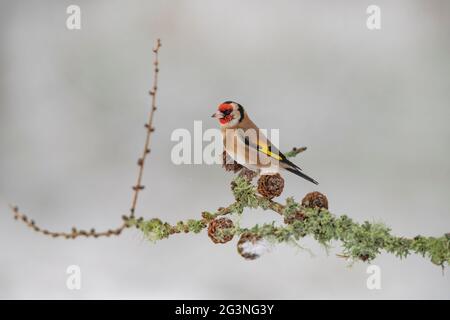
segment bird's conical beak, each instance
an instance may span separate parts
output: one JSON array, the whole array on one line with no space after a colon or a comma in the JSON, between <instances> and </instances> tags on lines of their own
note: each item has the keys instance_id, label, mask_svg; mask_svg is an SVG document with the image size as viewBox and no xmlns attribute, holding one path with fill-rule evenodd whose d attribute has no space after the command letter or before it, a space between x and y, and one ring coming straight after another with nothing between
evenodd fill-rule
<instances>
[{"instance_id":1,"label":"bird's conical beak","mask_svg":"<svg viewBox=\"0 0 450 320\"><path fill-rule=\"evenodd\" d=\"M223 117L223 114L219 111L216 112L210 117L215 118L219 119Z\"/></svg>"}]
</instances>

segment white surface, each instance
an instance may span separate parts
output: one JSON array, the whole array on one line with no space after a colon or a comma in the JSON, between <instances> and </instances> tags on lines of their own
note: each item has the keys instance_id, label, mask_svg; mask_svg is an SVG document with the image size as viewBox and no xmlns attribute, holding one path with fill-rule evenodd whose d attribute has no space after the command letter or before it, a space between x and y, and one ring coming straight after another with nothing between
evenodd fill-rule
<instances>
[{"instance_id":1,"label":"white surface","mask_svg":"<svg viewBox=\"0 0 450 320\"><path fill-rule=\"evenodd\" d=\"M177 128L192 129L194 120L204 120L204 128L216 125L210 115L221 101L232 99L244 105L260 128L280 128L280 149L306 145L310 149L295 161L321 183L317 189L327 194L334 214L346 214L359 221L370 220L383 221L401 236L440 235L450 231L450 161L449 91L450 7L449 1L376 1L382 10L382 30L368 31L365 24L367 1L201 1L77 1L82 10L82 31L67 31L65 9L72 1L1 1L0 10L0 298L283 298L292 299L315 298L428 298L450 299L450 275L421 257L412 256L402 261L384 253L375 262L382 269L382 290L373 291L366 289L366 264L357 264L347 269L347 263L336 256L339 246L328 255L309 238L301 243L315 253L313 258L308 252L281 246L254 262L244 261L236 252L235 242L216 246L203 233L199 235L177 235L153 245L144 240L137 231L127 231L121 238L70 241L50 239L37 234L12 219L7 204L16 202L22 210L46 228L70 230L71 226L104 228L120 224L120 216L128 211L137 168L135 164L142 147L152 73L152 47L155 38L162 37L160 89L151 154L145 174L146 187L138 206L138 214L159 217L170 222L199 216L202 210L213 210L233 200L228 188L232 176L216 166L173 166L170 161L170 133ZM284 195L300 198L317 187L289 174ZM75 263L82 267L82 290L73 292L66 288L66 267ZM274 220L274 213L247 211L243 224Z\"/></svg>"}]
</instances>

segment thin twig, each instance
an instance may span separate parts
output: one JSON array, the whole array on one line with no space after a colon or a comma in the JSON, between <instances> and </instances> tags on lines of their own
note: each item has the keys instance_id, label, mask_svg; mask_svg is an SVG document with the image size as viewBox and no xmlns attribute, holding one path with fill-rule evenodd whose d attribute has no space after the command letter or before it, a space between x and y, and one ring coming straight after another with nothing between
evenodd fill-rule
<instances>
[{"instance_id":1,"label":"thin twig","mask_svg":"<svg viewBox=\"0 0 450 320\"><path fill-rule=\"evenodd\" d=\"M133 187L134 193L133 191L132 204L130 210L130 218L134 218L139 192L146 187L141 184L145 163L146 158L150 151L149 145L150 143L151 133L155 130L152 126L154 112L157 108L156 107L156 95L158 88L158 78L159 68L158 53L161 46L161 42L160 39L157 39L157 43L153 50L154 54L154 69L153 88L149 92L152 98L151 101L151 108L149 113L149 117L148 121L145 125L147 132L143 150L141 158L139 158L137 163L139 167L139 169L136 183Z\"/></svg>"},{"instance_id":2,"label":"thin twig","mask_svg":"<svg viewBox=\"0 0 450 320\"><path fill-rule=\"evenodd\" d=\"M300 153L301 153L307 150L307 147L302 147L298 148L294 147L292 150L286 153L285 152L285 156L289 158L290 157L294 157Z\"/></svg>"},{"instance_id":3,"label":"thin twig","mask_svg":"<svg viewBox=\"0 0 450 320\"><path fill-rule=\"evenodd\" d=\"M14 219L19 220L26 224L30 228L39 233L55 238L62 237L60 238L73 239L83 236L89 238L87 237L92 237L96 238L101 237L107 237L115 235L117 236L120 235L123 230L129 226L124 222L118 227L114 229L109 229L104 231L98 232L93 228L89 230L78 229L75 227L72 228L71 232L60 232L50 231L41 227L36 224L34 220L30 219L24 214L20 212L17 206L10 206L14 214Z\"/></svg>"}]
</instances>

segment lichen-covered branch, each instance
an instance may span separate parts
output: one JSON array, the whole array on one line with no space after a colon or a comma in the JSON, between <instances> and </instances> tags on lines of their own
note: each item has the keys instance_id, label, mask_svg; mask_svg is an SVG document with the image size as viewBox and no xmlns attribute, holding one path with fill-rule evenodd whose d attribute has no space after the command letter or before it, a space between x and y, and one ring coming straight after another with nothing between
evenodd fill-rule
<instances>
[{"instance_id":1,"label":"lichen-covered branch","mask_svg":"<svg viewBox=\"0 0 450 320\"><path fill-rule=\"evenodd\" d=\"M383 251L393 254L397 257L404 258L413 253L418 254L431 260L434 264L442 266L450 264L450 233L439 237L431 237L417 236L411 239L392 235L390 229L381 223L372 223L367 221L359 223L344 215L337 217L328 210L328 201L324 195L318 192L311 192L304 197L301 203L296 202L293 198L287 198L285 205L258 194L262 186L267 189L267 179L260 178L258 182L258 188L252 184L253 175L244 174L236 177L231 184L231 190L236 201L225 208L219 208L215 213L204 212L199 220L189 220L171 225L158 219L153 219L148 221L132 219L128 221L129 225L137 227L148 238L154 241L166 238L175 233L188 232L198 233L207 228L209 237L216 243L224 243L229 241L235 236L241 237L238 243L238 252L247 259L254 259L258 257L266 240L270 243L296 243L301 239L307 236L312 237L327 248L334 241L338 241L342 244L343 256L353 260L371 261ZM276 212L283 217L284 225L277 225L273 222L248 228L242 228L222 216L229 215L241 215L246 208L260 208ZM236 167L224 166L227 170L236 172ZM300 152L288 152L291 158ZM301 148L296 150L306 150L306 148ZM244 169L238 167L237 171Z\"/></svg>"},{"instance_id":2,"label":"lichen-covered branch","mask_svg":"<svg viewBox=\"0 0 450 320\"><path fill-rule=\"evenodd\" d=\"M239 252L252 260L259 255L247 254L260 244L262 238L270 243L290 243L295 242L307 236L311 236L321 244L328 247L334 241L341 242L344 256L354 260L371 261L383 251L393 254L400 258L405 258L413 252L429 259L436 265L444 266L450 264L450 234L439 237L431 237L417 236L411 239L392 235L390 229L381 223L373 223L366 221L358 224L346 215L336 217L327 208L309 205L324 196L318 193L312 194L313 198L306 197L301 203L295 202L293 198L287 198L285 204L278 203L258 195L255 186L248 180L239 176L232 181L232 191L236 199L234 203L213 213L203 213L203 218L196 220L179 221L174 226L155 218L147 221L132 219L128 221L129 225L137 227L149 239L153 241L164 239L175 233L189 232L198 233L216 221L219 216L235 214L242 215L245 208L261 208L265 210L271 210L283 216L285 224L276 226L275 222L259 225L249 228L242 228L231 223L225 223L221 222L219 226L215 225L213 233L209 232L210 238L216 243L225 243L224 238L229 241L235 236L244 236L249 241L253 240L253 247L250 243L247 248Z\"/></svg>"}]
</instances>

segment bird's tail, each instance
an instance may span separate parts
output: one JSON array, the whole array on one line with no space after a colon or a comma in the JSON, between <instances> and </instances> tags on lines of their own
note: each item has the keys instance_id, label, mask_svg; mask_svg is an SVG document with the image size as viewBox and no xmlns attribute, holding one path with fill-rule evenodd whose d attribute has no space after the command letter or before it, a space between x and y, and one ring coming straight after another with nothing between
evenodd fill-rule
<instances>
[{"instance_id":1,"label":"bird's tail","mask_svg":"<svg viewBox=\"0 0 450 320\"><path fill-rule=\"evenodd\" d=\"M301 177L317 185L318 185L318 182L312 178L305 174L299 170L294 168L288 167L285 168L285 169L290 172L295 174L296 175Z\"/></svg>"}]
</instances>

